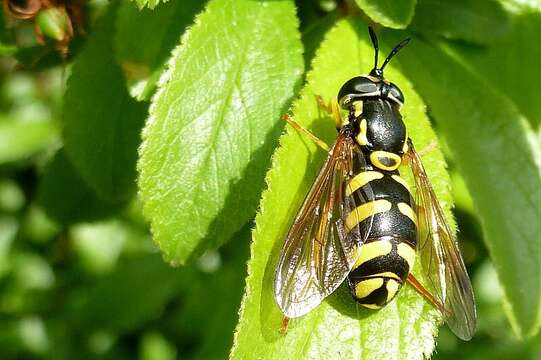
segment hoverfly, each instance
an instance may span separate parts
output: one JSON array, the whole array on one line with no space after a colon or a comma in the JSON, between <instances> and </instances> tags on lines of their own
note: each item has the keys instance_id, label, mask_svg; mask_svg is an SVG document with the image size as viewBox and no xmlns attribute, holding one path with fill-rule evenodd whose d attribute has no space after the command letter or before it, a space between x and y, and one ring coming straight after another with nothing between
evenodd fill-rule
<instances>
[{"instance_id":1,"label":"hoverfly","mask_svg":"<svg viewBox=\"0 0 541 360\"><path fill-rule=\"evenodd\" d=\"M368 75L355 77L347 81L340 90L336 99L327 107L323 105L337 122L338 137L328 151L328 156L296 217L284 243L275 273L275 299L286 319L303 316L317 306L347 278L353 298L368 309L380 309L392 300L406 281L441 312L450 329L461 339L468 340L473 336L476 324L476 311L472 287L453 233L450 229L421 161L406 130L400 111L405 99L398 86L386 80L383 75L384 66L411 40L407 38L395 46L382 65L378 69L378 42L374 30L368 29L375 53L375 66ZM416 260L417 252L431 293L410 273ZM397 169L401 164L409 165L416 187L412 193ZM286 115L286 120L296 128L305 132L321 146L327 145ZM337 106L348 112L347 118L342 119Z\"/></svg>"}]
</instances>

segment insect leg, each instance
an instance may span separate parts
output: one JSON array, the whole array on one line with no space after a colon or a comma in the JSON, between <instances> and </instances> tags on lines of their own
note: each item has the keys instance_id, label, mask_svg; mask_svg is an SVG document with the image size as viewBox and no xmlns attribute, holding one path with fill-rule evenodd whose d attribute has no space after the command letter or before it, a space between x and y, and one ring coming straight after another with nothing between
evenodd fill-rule
<instances>
[{"instance_id":1,"label":"insect leg","mask_svg":"<svg viewBox=\"0 0 541 360\"><path fill-rule=\"evenodd\" d=\"M297 122L288 114L284 114L282 118L286 121L297 130L304 133L310 137L310 139L323 149L328 152L330 151L330 147L322 140L320 139L307 129L305 128Z\"/></svg>"},{"instance_id":2,"label":"insect leg","mask_svg":"<svg viewBox=\"0 0 541 360\"><path fill-rule=\"evenodd\" d=\"M281 334L286 334L287 332L289 321L289 317L285 316L284 316L282 320L280 331Z\"/></svg>"},{"instance_id":3,"label":"insect leg","mask_svg":"<svg viewBox=\"0 0 541 360\"><path fill-rule=\"evenodd\" d=\"M329 114L333 119L335 123L335 128L340 129L342 125L342 121L337 100L334 98L327 103L326 105L323 99L320 95L315 95L317 103L319 108Z\"/></svg>"},{"instance_id":4,"label":"insect leg","mask_svg":"<svg viewBox=\"0 0 541 360\"><path fill-rule=\"evenodd\" d=\"M443 305L425 288L424 287L414 276L410 273L407 278L408 283L422 296L437 309L443 314L445 314L445 310Z\"/></svg>"}]
</instances>

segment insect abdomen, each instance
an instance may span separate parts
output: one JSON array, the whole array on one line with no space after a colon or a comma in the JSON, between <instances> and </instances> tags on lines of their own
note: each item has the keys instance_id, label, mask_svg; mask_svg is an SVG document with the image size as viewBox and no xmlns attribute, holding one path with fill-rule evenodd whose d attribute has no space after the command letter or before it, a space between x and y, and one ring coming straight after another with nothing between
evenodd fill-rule
<instances>
[{"instance_id":1,"label":"insect abdomen","mask_svg":"<svg viewBox=\"0 0 541 360\"><path fill-rule=\"evenodd\" d=\"M365 192L368 183L373 193L373 201L366 202L353 210L346 221L346 230L350 231L355 227L360 227L361 233L369 233L368 237L360 250L360 256L349 275L349 279L351 290L355 299L364 306L375 309L383 307L394 298L405 281L415 261L416 232L416 216L412 207L413 201L405 181L400 177L398 171L381 171L373 169L361 172L350 181L345 195L358 197L357 203L366 196Z\"/></svg>"}]
</instances>

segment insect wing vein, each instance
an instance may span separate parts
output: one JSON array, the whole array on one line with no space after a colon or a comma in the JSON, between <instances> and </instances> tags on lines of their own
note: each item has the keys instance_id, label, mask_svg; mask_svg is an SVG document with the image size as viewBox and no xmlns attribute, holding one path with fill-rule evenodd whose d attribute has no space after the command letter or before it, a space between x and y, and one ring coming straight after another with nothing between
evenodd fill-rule
<instances>
[{"instance_id":1,"label":"insect wing vein","mask_svg":"<svg viewBox=\"0 0 541 360\"><path fill-rule=\"evenodd\" d=\"M345 197L345 187L351 175L353 157L361 156L360 162L364 158L358 147L348 135L340 133L329 153L328 157L307 196L288 234L281 253L276 270L275 283L275 296L277 304L285 315L292 318L302 316L317 306L342 283L359 255L359 246L368 235L361 236L357 227L346 234L343 224L344 219L355 206L352 197Z\"/></svg>"},{"instance_id":2,"label":"insect wing vein","mask_svg":"<svg viewBox=\"0 0 541 360\"><path fill-rule=\"evenodd\" d=\"M460 252L455 238L446 220L442 209L433 190L418 153L414 149L413 144L409 140L409 150L406 156L406 161L410 166L415 182L417 213L419 219L418 240L418 246L423 272L429 284L429 289L435 292L434 296L441 303L440 310L450 329L461 339L468 340L473 336L476 324L476 310L472 287Z\"/></svg>"}]
</instances>

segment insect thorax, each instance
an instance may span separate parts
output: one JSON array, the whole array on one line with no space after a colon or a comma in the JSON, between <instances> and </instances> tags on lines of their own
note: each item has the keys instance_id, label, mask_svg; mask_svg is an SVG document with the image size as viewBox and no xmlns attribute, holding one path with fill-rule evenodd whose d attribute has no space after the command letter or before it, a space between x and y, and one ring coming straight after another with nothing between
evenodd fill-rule
<instances>
[{"instance_id":1,"label":"insect thorax","mask_svg":"<svg viewBox=\"0 0 541 360\"><path fill-rule=\"evenodd\" d=\"M362 111L356 118L356 131L355 138L357 142L368 155L372 164L376 167L383 170L393 170L397 169L401 162L402 155L407 151L407 133L406 128L399 111L399 105L392 101L378 97L362 99Z\"/></svg>"}]
</instances>

